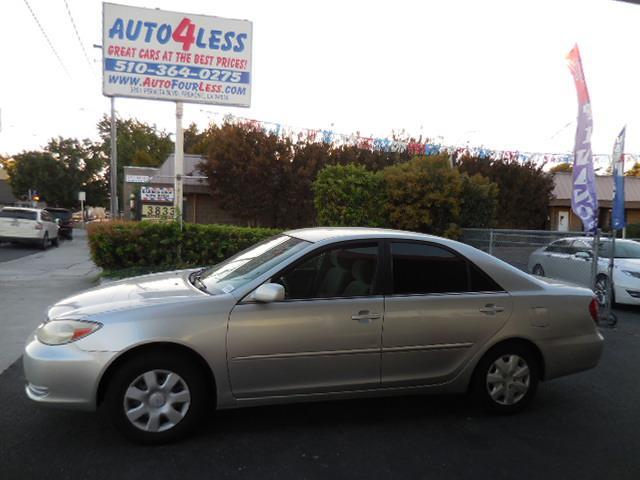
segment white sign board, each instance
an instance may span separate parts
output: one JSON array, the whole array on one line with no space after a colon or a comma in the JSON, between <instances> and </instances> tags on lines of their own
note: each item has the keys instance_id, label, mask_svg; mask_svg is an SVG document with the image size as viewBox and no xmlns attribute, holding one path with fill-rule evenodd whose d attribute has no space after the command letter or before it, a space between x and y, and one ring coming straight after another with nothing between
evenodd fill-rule
<instances>
[{"instance_id":1,"label":"white sign board","mask_svg":"<svg viewBox=\"0 0 640 480\"><path fill-rule=\"evenodd\" d=\"M103 3L103 94L107 96L119 96L163 100L249 107L251 96L252 23L248 21L189 14Z\"/></svg>"},{"instance_id":2,"label":"white sign board","mask_svg":"<svg viewBox=\"0 0 640 480\"><path fill-rule=\"evenodd\" d=\"M174 187L156 187L144 186L140 188L140 197L142 201L160 202L164 202L173 203L174 199Z\"/></svg>"},{"instance_id":3,"label":"white sign board","mask_svg":"<svg viewBox=\"0 0 640 480\"><path fill-rule=\"evenodd\" d=\"M126 175L125 180L128 183L148 183L150 182L152 178L151 176L139 175Z\"/></svg>"},{"instance_id":4,"label":"white sign board","mask_svg":"<svg viewBox=\"0 0 640 480\"><path fill-rule=\"evenodd\" d=\"M86 201L86 193L85 191L81 191L79 192L78 193L78 200L81 201Z\"/></svg>"}]
</instances>

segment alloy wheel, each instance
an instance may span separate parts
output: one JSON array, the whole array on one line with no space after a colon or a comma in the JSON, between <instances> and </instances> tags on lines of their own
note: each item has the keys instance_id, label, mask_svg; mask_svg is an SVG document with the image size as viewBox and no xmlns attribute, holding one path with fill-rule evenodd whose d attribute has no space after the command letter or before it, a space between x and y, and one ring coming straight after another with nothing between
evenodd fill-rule
<instances>
[{"instance_id":1,"label":"alloy wheel","mask_svg":"<svg viewBox=\"0 0 640 480\"><path fill-rule=\"evenodd\" d=\"M507 406L516 404L524 398L529 390L531 377L529 366L525 360L520 356L515 354L507 354L499 357L491 364L487 372L486 379L486 386L488 393L492 400L498 404Z\"/></svg>"},{"instance_id":2,"label":"alloy wheel","mask_svg":"<svg viewBox=\"0 0 640 480\"><path fill-rule=\"evenodd\" d=\"M148 432L161 432L169 430L181 422L188 412L191 402L191 394L187 384L180 375L168 370L151 370L142 374L130 383L124 394L124 406L125 414L130 423L139 429Z\"/></svg>"}]
</instances>

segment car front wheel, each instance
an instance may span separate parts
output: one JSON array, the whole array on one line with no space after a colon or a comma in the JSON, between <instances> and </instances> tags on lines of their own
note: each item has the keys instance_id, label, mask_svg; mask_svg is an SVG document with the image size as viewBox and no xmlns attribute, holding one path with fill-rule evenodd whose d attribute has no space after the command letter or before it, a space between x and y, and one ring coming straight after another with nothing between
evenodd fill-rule
<instances>
[{"instance_id":1,"label":"car front wheel","mask_svg":"<svg viewBox=\"0 0 640 480\"><path fill-rule=\"evenodd\" d=\"M472 382L472 392L475 398L481 406L490 411L498 413L515 413L525 408L535 395L539 378L539 368L536 359L528 347L515 343L501 345L489 351L478 364Z\"/></svg>"},{"instance_id":2,"label":"car front wheel","mask_svg":"<svg viewBox=\"0 0 640 480\"><path fill-rule=\"evenodd\" d=\"M195 427L207 408L208 390L205 377L197 366L185 358L152 353L136 357L121 366L110 383L105 400L105 405L114 424L126 437L137 443L154 444L166 443L182 438Z\"/></svg>"},{"instance_id":3,"label":"car front wheel","mask_svg":"<svg viewBox=\"0 0 640 480\"><path fill-rule=\"evenodd\" d=\"M42 240L41 247L42 250L46 250L48 246L49 242L49 239L48 234L46 231L45 233Z\"/></svg>"}]
</instances>

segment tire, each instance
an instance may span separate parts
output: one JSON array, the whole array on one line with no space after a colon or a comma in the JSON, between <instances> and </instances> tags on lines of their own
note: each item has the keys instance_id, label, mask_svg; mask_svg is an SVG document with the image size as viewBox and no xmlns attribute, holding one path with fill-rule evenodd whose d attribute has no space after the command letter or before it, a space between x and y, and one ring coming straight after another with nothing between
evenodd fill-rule
<instances>
[{"instance_id":1,"label":"tire","mask_svg":"<svg viewBox=\"0 0 640 480\"><path fill-rule=\"evenodd\" d=\"M115 427L126 437L135 443L150 444L159 444L172 442L184 437L195 428L209 406L214 405L210 400L208 381L201 369L186 358L174 354L168 355L161 352L148 352L143 355L134 357L122 365L115 373L107 388L104 405Z\"/></svg>"},{"instance_id":2,"label":"tire","mask_svg":"<svg viewBox=\"0 0 640 480\"><path fill-rule=\"evenodd\" d=\"M59 245L59 237L54 238L51 242L54 247L58 247Z\"/></svg>"},{"instance_id":3,"label":"tire","mask_svg":"<svg viewBox=\"0 0 640 480\"><path fill-rule=\"evenodd\" d=\"M41 247L42 250L46 250L48 246L49 241L48 234L46 231L42 240Z\"/></svg>"},{"instance_id":4,"label":"tire","mask_svg":"<svg viewBox=\"0 0 640 480\"><path fill-rule=\"evenodd\" d=\"M532 271L533 275L541 276L544 277L545 275L545 273L543 268L540 264L536 264L533 268Z\"/></svg>"},{"instance_id":5,"label":"tire","mask_svg":"<svg viewBox=\"0 0 640 480\"><path fill-rule=\"evenodd\" d=\"M604 308L606 304L608 283L608 278L605 274L601 274L596 277L596 280L594 288L594 292L600 308ZM613 300L612 303L613 306Z\"/></svg>"},{"instance_id":6,"label":"tire","mask_svg":"<svg viewBox=\"0 0 640 480\"><path fill-rule=\"evenodd\" d=\"M488 351L477 365L472 380L471 391L475 401L484 409L491 412L501 414L509 414L516 413L522 410L531 402L535 395L539 381L540 369L536 355L525 345L517 343L506 343L497 346Z\"/></svg>"}]
</instances>

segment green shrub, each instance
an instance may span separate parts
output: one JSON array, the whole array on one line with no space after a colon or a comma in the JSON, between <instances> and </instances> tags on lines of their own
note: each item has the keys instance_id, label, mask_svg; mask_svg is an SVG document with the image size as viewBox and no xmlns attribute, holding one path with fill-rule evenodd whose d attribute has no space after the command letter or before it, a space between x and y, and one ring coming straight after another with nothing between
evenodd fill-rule
<instances>
[{"instance_id":1,"label":"green shrub","mask_svg":"<svg viewBox=\"0 0 640 480\"><path fill-rule=\"evenodd\" d=\"M383 179L380 173L368 171L364 166L353 164L327 166L319 172L313 185L314 199L318 224L325 226L357 226L380 227L386 224L384 210L385 200Z\"/></svg>"},{"instance_id":2,"label":"green shrub","mask_svg":"<svg viewBox=\"0 0 640 480\"><path fill-rule=\"evenodd\" d=\"M422 232L453 237L457 236L461 204L460 199L463 186L461 176L457 170L451 167L447 155L438 155L429 157L419 156L408 162L388 167L382 171L386 187L389 222L395 228Z\"/></svg>"},{"instance_id":3,"label":"green shrub","mask_svg":"<svg viewBox=\"0 0 640 480\"><path fill-rule=\"evenodd\" d=\"M142 267L157 270L215 264L264 239L277 234L280 230L219 225L184 224L182 232L176 222L127 222L116 221L91 224L88 228L89 245L93 261L105 270L117 270L138 267Z\"/></svg>"},{"instance_id":4,"label":"green shrub","mask_svg":"<svg viewBox=\"0 0 640 480\"><path fill-rule=\"evenodd\" d=\"M640 238L640 223L635 223L633 224L627 224L626 227L626 237L629 238Z\"/></svg>"}]
</instances>

